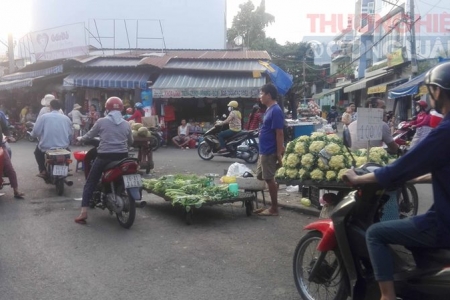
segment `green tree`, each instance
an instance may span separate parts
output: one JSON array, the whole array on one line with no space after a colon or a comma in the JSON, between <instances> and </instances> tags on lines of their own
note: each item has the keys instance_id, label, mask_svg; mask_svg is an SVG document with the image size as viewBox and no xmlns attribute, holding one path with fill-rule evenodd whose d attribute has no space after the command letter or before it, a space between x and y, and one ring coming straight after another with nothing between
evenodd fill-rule
<instances>
[{"instance_id":1,"label":"green tree","mask_svg":"<svg viewBox=\"0 0 450 300\"><path fill-rule=\"evenodd\" d=\"M249 0L245 3L239 5L240 10L237 15L233 17L232 27L227 32L227 37L229 42L233 43L235 38L239 36L243 38L243 46L251 48L254 43L261 39L264 39L266 36L264 31L266 27L275 21L274 16L265 12L265 0L262 0L259 6L255 10L255 7L251 0Z\"/></svg>"}]
</instances>

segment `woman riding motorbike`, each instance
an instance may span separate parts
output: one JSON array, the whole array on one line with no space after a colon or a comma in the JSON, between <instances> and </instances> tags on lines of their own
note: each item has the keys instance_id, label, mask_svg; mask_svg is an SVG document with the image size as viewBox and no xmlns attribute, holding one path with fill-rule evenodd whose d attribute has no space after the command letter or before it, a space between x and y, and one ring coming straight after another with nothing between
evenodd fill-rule
<instances>
[{"instance_id":1,"label":"woman riding motorbike","mask_svg":"<svg viewBox=\"0 0 450 300\"><path fill-rule=\"evenodd\" d=\"M227 119L221 122L218 122L218 125L222 125L229 124L229 129L223 131L218 134L218 137L220 145L220 149L218 152L227 152L225 145L225 139L232 136L237 133L240 132L242 127L241 122L242 115L238 109L238 101L233 100L228 103L228 109L230 113Z\"/></svg>"},{"instance_id":2,"label":"woman riding motorbike","mask_svg":"<svg viewBox=\"0 0 450 300\"><path fill-rule=\"evenodd\" d=\"M352 170L348 170L345 175L353 185L357 185L369 183L377 183L384 187L395 186L417 177L416 181L427 179L431 179L434 193L434 203L425 214L405 219L381 222L371 225L366 234L366 239L370 256L374 270L375 277L378 282L382 295L381 300L396 300L393 278L394 269L392 255L388 244L396 244L408 247L431 248L450 248L450 240L450 186L447 181L450 176L450 161L448 157L450 150L450 62L439 65L430 70L425 76L424 82L432 99L431 103L437 111L445 116L439 126L429 133L427 137L413 149L390 165L377 169L372 173L359 176Z\"/></svg>"},{"instance_id":3,"label":"woman riding motorbike","mask_svg":"<svg viewBox=\"0 0 450 300\"><path fill-rule=\"evenodd\" d=\"M106 117L100 119L96 122L91 130L83 136L78 138L79 141L86 141L94 138L100 136L100 143L97 149L97 157L91 167L86 183L84 187L81 206L82 206L80 215L75 219L75 223L86 224L87 214L87 209L96 187L102 175L103 170L110 162L124 159L128 157L128 147L133 143L133 139L130 125L124 120L121 114L123 107L123 103L121 99L117 97L110 97L105 104L105 108L108 113Z\"/></svg>"},{"instance_id":4,"label":"woman riding motorbike","mask_svg":"<svg viewBox=\"0 0 450 300\"><path fill-rule=\"evenodd\" d=\"M415 108L417 113L417 117L416 120L411 122L412 128L416 128L416 132L411 142L410 149L416 145L421 141L428 135L431 130L430 123L431 116L427 110L428 105L426 101L421 100L416 102L417 104Z\"/></svg>"},{"instance_id":5,"label":"woman riding motorbike","mask_svg":"<svg viewBox=\"0 0 450 300\"><path fill-rule=\"evenodd\" d=\"M145 113L143 109L143 104L139 102L138 101L135 105L135 111L132 116L126 119L128 121L133 120L137 123L142 123L142 117L146 116L145 115Z\"/></svg>"}]
</instances>

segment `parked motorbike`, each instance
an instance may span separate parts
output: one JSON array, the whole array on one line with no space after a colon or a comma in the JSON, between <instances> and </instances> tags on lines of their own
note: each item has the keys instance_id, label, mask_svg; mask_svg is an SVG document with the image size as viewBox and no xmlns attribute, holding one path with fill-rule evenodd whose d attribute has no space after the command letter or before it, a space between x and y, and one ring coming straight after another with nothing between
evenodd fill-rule
<instances>
[{"instance_id":1,"label":"parked motorbike","mask_svg":"<svg viewBox=\"0 0 450 300\"><path fill-rule=\"evenodd\" d=\"M28 140L28 141L33 142L37 141L37 138L31 136L31 133L34 127L34 123L30 121L29 121L25 123L26 132L26 136Z\"/></svg>"},{"instance_id":2,"label":"parked motorbike","mask_svg":"<svg viewBox=\"0 0 450 300\"><path fill-rule=\"evenodd\" d=\"M46 151L45 156L45 165L47 172L48 176L44 179L47 184L51 184L55 185L57 194L59 196L63 195L65 185L72 186L74 182L66 179L73 174L69 174L69 166L72 162L71 157L71 152L66 149L52 149Z\"/></svg>"},{"instance_id":3,"label":"parked motorbike","mask_svg":"<svg viewBox=\"0 0 450 300\"><path fill-rule=\"evenodd\" d=\"M396 143L400 146L408 145L412 140L414 136L416 130L412 128L412 126L411 122L405 121L404 121L400 123L399 124L396 130L393 134L393 138Z\"/></svg>"},{"instance_id":4,"label":"parked motorbike","mask_svg":"<svg viewBox=\"0 0 450 300\"><path fill-rule=\"evenodd\" d=\"M154 137L156 139L152 139L151 143L152 147L152 151L156 151L163 143L163 133L159 125L158 127L153 127L149 128L149 129L153 138Z\"/></svg>"},{"instance_id":5,"label":"parked motorbike","mask_svg":"<svg viewBox=\"0 0 450 300\"><path fill-rule=\"evenodd\" d=\"M90 207L95 208L108 209L112 216L115 212L118 223L124 228L129 229L134 223L136 212L136 201L141 200L141 193L142 181L141 176L138 172L139 168L139 164L137 158L127 158L122 160L112 162L105 167L101 180L98 184L96 189L90 202ZM100 142L97 138L84 143L95 146L87 152L84 160L85 176L87 178L93 162L97 156L97 148Z\"/></svg>"},{"instance_id":6,"label":"parked motorbike","mask_svg":"<svg viewBox=\"0 0 450 300\"><path fill-rule=\"evenodd\" d=\"M25 125L21 123L16 123L14 124L10 124L9 127L10 135L17 141L23 138L27 135L27 129Z\"/></svg>"},{"instance_id":7,"label":"parked motorbike","mask_svg":"<svg viewBox=\"0 0 450 300\"><path fill-rule=\"evenodd\" d=\"M365 237L366 230L374 223L379 222L382 217L384 206L390 198L378 184L365 184L350 192L341 192L334 196L335 207L332 211L330 219L322 219L309 224L304 228L309 231L301 240L296 247L293 263L294 278L297 289L303 299L352 299L379 300L380 296L378 285L373 275L373 270L367 248ZM450 289L450 276L447 271L450 260L450 251L442 249L409 248L412 255L403 247L396 246L391 248L395 255L395 285L397 296L403 299L447 299ZM359 175L370 173L381 166L369 162L360 168L356 168L355 172Z\"/></svg>"},{"instance_id":8,"label":"parked motorbike","mask_svg":"<svg viewBox=\"0 0 450 300\"><path fill-rule=\"evenodd\" d=\"M219 154L220 146L218 134L229 127L226 125L216 125L203 134L203 140L198 147L198 155L205 160L210 160L215 156L220 156L232 158L238 158L242 159L248 163L256 163L259 156L259 147L256 140L259 135L259 130L247 131L242 131L226 139L225 143L227 151Z\"/></svg>"}]
</instances>

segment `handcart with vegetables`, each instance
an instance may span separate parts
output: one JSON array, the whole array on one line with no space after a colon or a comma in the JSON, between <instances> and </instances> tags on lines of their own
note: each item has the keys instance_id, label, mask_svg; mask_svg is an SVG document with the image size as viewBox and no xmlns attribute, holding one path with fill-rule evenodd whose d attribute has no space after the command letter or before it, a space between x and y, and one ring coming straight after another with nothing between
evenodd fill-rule
<instances>
[{"instance_id":1,"label":"handcart with vegetables","mask_svg":"<svg viewBox=\"0 0 450 300\"><path fill-rule=\"evenodd\" d=\"M192 224L192 218L194 210L206 205L210 206L220 204L242 202L242 206L246 208L246 213L249 217L253 210L253 201L257 200L252 193L239 192L230 191L228 185L215 185L212 176L207 176L185 175L178 174L176 175L169 175L163 176L158 179L143 179L143 189L148 192L163 198L164 200L171 201L173 206L178 205L184 207L186 222L188 225Z\"/></svg>"},{"instance_id":2,"label":"handcart with vegetables","mask_svg":"<svg viewBox=\"0 0 450 300\"><path fill-rule=\"evenodd\" d=\"M388 154L383 147L373 147L369 149L361 149L354 151L348 150L343 144L343 140L335 134L328 135L321 132L315 132L308 136L301 136L288 143L286 148L286 152L283 158L283 167L277 170L276 179L278 183L289 185L298 185L302 192L302 198L301 203L307 206L312 205L320 209L324 207L335 205L336 199L343 199L335 194L348 193L352 188L343 183L341 179L343 174L354 165L359 166L372 162L383 166L393 162L397 157ZM398 209L397 214L400 218L417 215L418 199L418 194L413 184L406 184L397 191L396 200ZM320 190L326 190L330 192L321 195Z\"/></svg>"},{"instance_id":3,"label":"handcart with vegetables","mask_svg":"<svg viewBox=\"0 0 450 300\"><path fill-rule=\"evenodd\" d=\"M132 120L130 124L132 128L132 132L134 141L132 146L138 149L138 156L137 158L139 162L140 168L145 170L147 174L154 168L153 153L152 149L158 141L157 141L156 137L153 136L149 130L140 123L134 123Z\"/></svg>"}]
</instances>

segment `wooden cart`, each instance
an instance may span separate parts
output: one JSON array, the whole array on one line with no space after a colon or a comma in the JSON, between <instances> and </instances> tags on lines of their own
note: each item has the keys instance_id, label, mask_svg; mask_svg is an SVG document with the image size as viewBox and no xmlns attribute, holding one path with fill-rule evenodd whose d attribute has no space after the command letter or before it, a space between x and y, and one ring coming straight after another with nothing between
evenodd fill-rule
<instances>
[{"instance_id":1,"label":"wooden cart","mask_svg":"<svg viewBox=\"0 0 450 300\"><path fill-rule=\"evenodd\" d=\"M152 150L153 146L152 144L154 137L134 137L133 147L138 148L138 157L137 157L141 169L145 169L147 175L154 167L153 154Z\"/></svg>"}]
</instances>

